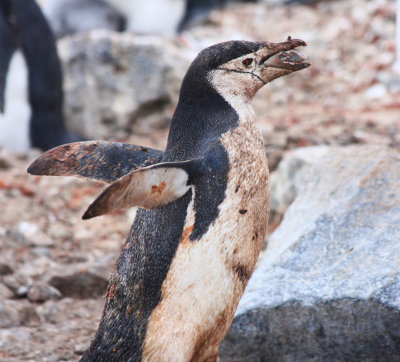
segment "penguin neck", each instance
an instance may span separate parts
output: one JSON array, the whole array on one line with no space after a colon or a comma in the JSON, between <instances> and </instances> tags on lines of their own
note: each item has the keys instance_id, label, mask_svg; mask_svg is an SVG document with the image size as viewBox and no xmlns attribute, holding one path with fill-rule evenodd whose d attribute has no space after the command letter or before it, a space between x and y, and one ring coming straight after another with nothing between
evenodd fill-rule
<instances>
[{"instance_id":1,"label":"penguin neck","mask_svg":"<svg viewBox=\"0 0 400 362\"><path fill-rule=\"evenodd\" d=\"M250 82L241 80L242 74L232 72L228 78L225 72L220 70L216 70L209 73L209 81L212 86L223 99L235 110L239 117L239 121L240 125L248 124L253 124L255 120L255 116L252 104L253 97L262 86L259 81Z\"/></svg>"},{"instance_id":2,"label":"penguin neck","mask_svg":"<svg viewBox=\"0 0 400 362\"><path fill-rule=\"evenodd\" d=\"M172 119L166 152L167 158L176 159L186 159L201 156L208 147L208 145L212 144L225 133L239 125L239 115L229 102L207 81L196 81L189 83L187 79L183 83L181 90L180 97L175 113Z\"/></svg>"}]
</instances>

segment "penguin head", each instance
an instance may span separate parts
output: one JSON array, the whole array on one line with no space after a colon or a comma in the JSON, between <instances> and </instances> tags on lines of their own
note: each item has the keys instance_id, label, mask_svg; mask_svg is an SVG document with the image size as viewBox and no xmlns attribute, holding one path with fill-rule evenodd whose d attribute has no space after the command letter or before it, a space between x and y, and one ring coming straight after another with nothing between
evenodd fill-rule
<instances>
[{"instance_id":1,"label":"penguin head","mask_svg":"<svg viewBox=\"0 0 400 362\"><path fill-rule=\"evenodd\" d=\"M228 92L233 96L238 96L251 99L262 86L277 78L308 67L310 63L305 62L306 57L294 49L300 46L307 46L303 40L293 39L289 37L287 41L279 43L263 42L235 41L230 41L214 45L202 51L195 59L191 65L187 73L186 78L190 79L190 87L199 88L201 84L204 80L220 93L224 93L225 99Z\"/></svg>"}]
</instances>

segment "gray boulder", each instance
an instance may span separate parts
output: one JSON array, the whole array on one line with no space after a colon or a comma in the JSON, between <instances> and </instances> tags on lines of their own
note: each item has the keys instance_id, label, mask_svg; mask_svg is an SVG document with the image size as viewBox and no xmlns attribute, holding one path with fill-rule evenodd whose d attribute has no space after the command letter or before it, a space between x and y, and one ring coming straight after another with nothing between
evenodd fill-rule
<instances>
[{"instance_id":1,"label":"gray boulder","mask_svg":"<svg viewBox=\"0 0 400 362\"><path fill-rule=\"evenodd\" d=\"M272 236L265 254L249 283L239 307L230 331L220 348L221 360L228 361L400 361L400 154L392 149L376 146L353 146L344 148L330 148L308 173L296 199L287 210L282 223Z\"/></svg>"},{"instance_id":2,"label":"gray boulder","mask_svg":"<svg viewBox=\"0 0 400 362\"><path fill-rule=\"evenodd\" d=\"M309 168L317 162L326 153L329 148L328 146L312 146L310 147L303 147L288 152L281 161L275 172L271 173L270 183L271 193L271 198L270 203L271 211L279 214L284 213L287 208L293 201L296 197L300 187L303 183Z\"/></svg>"},{"instance_id":3,"label":"gray boulder","mask_svg":"<svg viewBox=\"0 0 400 362\"><path fill-rule=\"evenodd\" d=\"M98 30L83 34L79 34L61 39L58 44L64 72L65 110L66 120L70 128L80 135L90 139L125 139L132 131L132 126L139 120L149 122L148 127L152 127L156 124L166 122L162 118L162 113L167 106L176 102L181 80L190 60L182 56L173 43L161 38L155 37L136 36L130 33L120 33L104 30Z\"/></svg>"}]
</instances>

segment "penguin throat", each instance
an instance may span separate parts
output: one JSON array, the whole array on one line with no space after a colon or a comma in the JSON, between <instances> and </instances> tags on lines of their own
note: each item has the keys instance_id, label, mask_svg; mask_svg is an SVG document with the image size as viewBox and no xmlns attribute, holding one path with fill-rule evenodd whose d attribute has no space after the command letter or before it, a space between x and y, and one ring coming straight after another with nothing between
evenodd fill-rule
<instances>
[{"instance_id":1,"label":"penguin throat","mask_svg":"<svg viewBox=\"0 0 400 362\"><path fill-rule=\"evenodd\" d=\"M254 95L265 83L263 80L254 74L249 72L234 71L222 68L217 69L209 74L209 81L212 86L221 96L236 112L239 116L240 122L250 121L254 121L254 111L251 102ZM249 74L250 77L243 78L243 74Z\"/></svg>"}]
</instances>

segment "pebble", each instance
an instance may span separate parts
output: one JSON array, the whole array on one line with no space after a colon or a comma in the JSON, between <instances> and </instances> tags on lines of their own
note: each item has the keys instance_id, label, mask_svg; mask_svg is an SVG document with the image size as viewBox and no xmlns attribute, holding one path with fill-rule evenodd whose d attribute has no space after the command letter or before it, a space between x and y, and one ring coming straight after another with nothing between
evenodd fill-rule
<instances>
[{"instance_id":1,"label":"pebble","mask_svg":"<svg viewBox=\"0 0 400 362\"><path fill-rule=\"evenodd\" d=\"M72 274L62 275L55 275L50 279L49 284L57 288L65 296L81 299L91 298L95 298L104 295L106 291L108 284L108 280L101 276L90 272L84 270Z\"/></svg>"},{"instance_id":2,"label":"pebble","mask_svg":"<svg viewBox=\"0 0 400 362\"><path fill-rule=\"evenodd\" d=\"M26 296L30 286L33 284L33 280L29 277L25 275L21 274L11 274L13 275L8 275L4 277L3 282L9 289L13 291L14 295L17 297L21 297Z\"/></svg>"},{"instance_id":3,"label":"pebble","mask_svg":"<svg viewBox=\"0 0 400 362\"><path fill-rule=\"evenodd\" d=\"M19 223L17 230L17 238L23 243L30 246L38 246L45 247L54 246L54 242L52 238L51 238L39 229L38 225L27 221L23 221Z\"/></svg>"},{"instance_id":4,"label":"pebble","mask_svg":"<svg viewBox=\"0 0 400 362\"><path fill-rule=\"evenodd\" d=\"M1 276L4 275L12 274L14 271L8 263L0 262L0 274Z\"/></svg>"},{"instance_id":5,"label":"pebble","mask_svg":"<svg viewBox=\"0 0 400 362\"><path fill-rule=\"evenodd\" d=\"M27 295L28 299L32 302L44 302L48 300L57 300L61 298L62 296L61 292L57 289L41 281L36 281L29 289L27 293Z\"/></svg>"},{"instance_id":6,"label":"pebble","mask_svg":"<svg viewBox=\"0 0 400 362\"><path fill-rule=\"evenodd\" d=\"M81 355L88 349L89 345L88 343L79 343L74 346L74 353L78 355Z\"/></svg>"},{"instance_id":7,"label":"pebble","mask_svg":"<svg viewBox=\"0 0 400 362\"><path fill-rule=\"evenodd\" d=\"M376 84L366 90L365 94L367 98L371 100L380 99L386 97L388 92L386 87L382 84Z\"/></svg>"},{"instance_id":8,"label":"pebble","mask_svg":"<svg viewBox=\"0 0 400 362\"><path fill-rule=\"evenodd\" d=\"M2 283L0 283L0 296L5 299L9 299L13 297L14 295L14 293L7 287Z\"/></svg>"}]
</instances>

